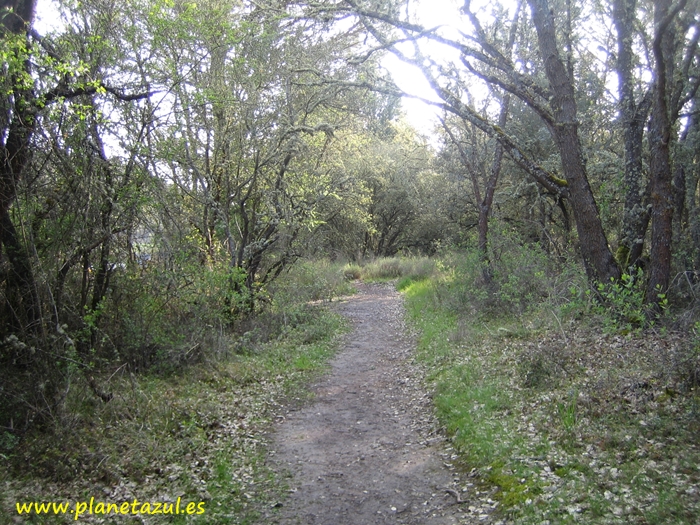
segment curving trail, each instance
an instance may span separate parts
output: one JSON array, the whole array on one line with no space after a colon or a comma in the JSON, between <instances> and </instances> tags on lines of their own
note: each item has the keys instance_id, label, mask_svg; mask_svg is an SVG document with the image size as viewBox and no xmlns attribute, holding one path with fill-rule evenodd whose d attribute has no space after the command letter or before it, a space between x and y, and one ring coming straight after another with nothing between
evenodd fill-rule
<instances>
[{"instance_id":1,"label":"curving trail","mask_svg":"<svg viewBox=\"0 0 700 525\"><path fill-rule=\"evenodd\" d=\"M449 448L436 430L429 397L421 388L418 373L410 364L412 342L404 333L402 297L390 285L360 285L358 294L339 304L339 311L353 321L354 329L331 364L331 370L312 387L316 398L304 407L288 413L276 430L272 445L272 461L277 469L291 473L291 495L280 508L268 511L263 523L314 525L364 525L387 524L438 525L490 522L489 517L483 514L479 520L469 509L469 503L456 503L457 492L449 493L445 489L459 490L459 476L451 465Z\"/></svg>"}]
</instances>

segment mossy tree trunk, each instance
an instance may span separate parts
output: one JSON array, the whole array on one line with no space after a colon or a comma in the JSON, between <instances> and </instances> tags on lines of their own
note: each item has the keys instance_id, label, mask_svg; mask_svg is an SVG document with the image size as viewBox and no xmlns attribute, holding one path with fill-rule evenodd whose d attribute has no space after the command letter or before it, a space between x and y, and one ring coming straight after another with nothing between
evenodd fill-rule
<instances>
[{"instance_id":1,"label":"mossy tree trunk","mask_svg":"<svg viewBox=\"0 0 700 525\"><path fill-rule=\"evenodd\" d=\"M637 263L642 255L645 235L649 224L649 187L644 179L643 160L643 144L644 128L647 120L652 99L652 92L648 90L642 100L637 102L634 95L633 54L632 45L635 34L634 27L636 20L636 0L614 0L612 13L617 35L618 46L616 66L619 82L618 92L620 99L620 110L624 141L624 176L625 200L619 241L616 258L621 267L625 269Z\"/></svg>"},{"instance_id":2,"label":"mossy tree trunk","mask_svg":"<svg viewBox=\"0 0 700 525\"><path fill-rule=\"evenodd\" d=\"M579 238L581 252L588 277L591 282L606 282L619 279L620 270L612 254L602 225L598 208L588 180L578 132L577 107L573 79L560 54L558 47L553 13L547 0L529 0L538 39L539 49L552 94L550 103L554 120L551 130L560 155L562 166L570 194L570 199Z\"/></svg>"}]
</instances>

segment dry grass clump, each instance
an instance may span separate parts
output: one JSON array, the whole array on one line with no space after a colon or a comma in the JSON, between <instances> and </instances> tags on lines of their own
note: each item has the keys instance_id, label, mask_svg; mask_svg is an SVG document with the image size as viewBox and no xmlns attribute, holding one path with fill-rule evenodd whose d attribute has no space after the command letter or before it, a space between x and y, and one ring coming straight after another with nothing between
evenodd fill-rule
<instances>
[{"instance_id":1,"label":"dry grass clump","mask_svg":"<svg viewBox=\"0 0 700 525\"><path fill-rule=\"evenodd\" d=\"M436 264L435 260L427 257L390 257L388 258L380 258L372 260L363 264L349 263L343 268L343 272L346 278L351 280L360 279L368 281L383 281L403 278L404 279L419 280L427 278L434 274L436 269Z\"/></svg>"}]
</instances>

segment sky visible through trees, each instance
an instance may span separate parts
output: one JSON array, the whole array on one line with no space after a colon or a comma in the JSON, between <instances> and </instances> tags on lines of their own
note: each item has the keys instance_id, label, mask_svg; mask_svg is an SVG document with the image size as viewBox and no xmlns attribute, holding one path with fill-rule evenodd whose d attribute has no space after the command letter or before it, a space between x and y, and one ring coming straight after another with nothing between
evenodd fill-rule
<instances>
[{"instance_id":1,"label":"sky visible through trees","mask_svg":"<svg viewBox=\"0 0 700 525\"><path fill-rule=\"evenodd\" d=\"M110 406L114 373L147 379L227 357L255 354L260 345L295 334L307 343L317 340L309 305L347 286L344 281L375 269L382 278L403 276L402 266L419 257L431 269L400 282L434 296L437 320L448 310L456 320L535 315L533 308L553 314L558 332L586 317L602 316L593 333L612 331L620 337L679 329L690 357L678 358L668 370L687 369L672 390L697 388L700 279L700 0L511 0L505 1L297 0L0 0L0 454L27 433L69 428L76 412ZM548 355L531 361L532 384L548 382Z\"/></svg>"},{"instance_id":2,"label":"sky visible through trees","mask_svg":"<svg viewBox=\"0 0 700 525\"><path fill-rule=\"evenodd\" d=\"M333 2L134 0L121 4L107 0L38 2L3 1L4 48L1 176L2 306L7 322L0 337L17 337L11 356L46 375L50 359L37 359L28 349L40 345L67 362L77 362L87 378L97 361L123 360L147 369L165 348L186 348L201 326L231 327L274 304L274 283L299 261L310 258L357 261L403 253L437 254L448 247L477 249L485 291L499 288L498 254L489 243L494 225L562 260L576 260L587 275L589 291L600 300L631 286L641 297L650 319L693 296L692 288L700 263L699 149L700 25L697 0L614 0L602 3L568 0L527 0L498 3L341 0Z\"/></svg>"}]
</instances>

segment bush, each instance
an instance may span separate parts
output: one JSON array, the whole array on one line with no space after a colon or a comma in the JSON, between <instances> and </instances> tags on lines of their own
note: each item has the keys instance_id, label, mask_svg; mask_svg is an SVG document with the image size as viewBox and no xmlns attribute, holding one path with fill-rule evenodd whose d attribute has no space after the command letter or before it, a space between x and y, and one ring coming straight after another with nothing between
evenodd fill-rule
<instances>
[{"instance_id":1,"label":"bush","mask_svg":"<svg viewBox=\"0 0 700 525\"><path fill-rule=\"evenodd\" d=\"M115 348L119 361L129 363L132 370L145 371L154 369L161 372L173 370L184 364L198 362L204 359L225 357L231 347L230 330L250 305L250 298L243 284L245 277L240 271L227 266L204 268L199 264L183 265L178 281L166 270L156 268L138 273L132 271L115 277L115 293L107 299L111 302L99 324L105 344Z\"/></svg>"},{"instance_id":2,"label":"bush","mask_svg":"<svg viewBox=\"0 0 700 525\"><path fill-rule=\"evenodd\" d=\"M635 274L623 274L619 282L612 281L606 284L601 283L596 287L603 301L596 304L594 310L602 316L605 333L621 333L626 334L638 331L652 324L656 306L646 303L644 272L639 267ZM667 307L668 303L665 294L658 294L659 304L663 312Z\"/></svg>"},{"instance_id":3,"label":"bush","mask_svg":"<svg viewBox=\"0 0 700 525\"><path fill-rule=\"evenodd\" d=\"M491 278L487 281L484 274L484 263L479 253L475 250L456 252L443 257L444 266L449 269L443 282L441 300L445 301L450 308L457 312L490 316L519 315L548 300L559 302L566 286L561 278L569 279L573 276L560 274L551 257L536 244L523 243L517 235L506 231L502 231L492 236L489 271ZM582 271L571 273L581 275Z\"/></svg>"}]
</instances>

